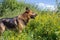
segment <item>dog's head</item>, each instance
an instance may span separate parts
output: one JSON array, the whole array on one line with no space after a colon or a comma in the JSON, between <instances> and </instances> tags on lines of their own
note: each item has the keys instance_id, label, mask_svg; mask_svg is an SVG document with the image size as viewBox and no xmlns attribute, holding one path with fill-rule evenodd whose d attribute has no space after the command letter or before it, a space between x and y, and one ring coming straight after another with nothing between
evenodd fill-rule
<instances>
[{"instance_id":1,"label":"dog's head","mask_svg":"<svg viewBox=\"0 0 60 40\"><path fill-rule=\"evenodd\" d=\"M27 13L29 18L33 19L38 15L36 14L31 10L27 7L26 8L26 12L24 13Z\"/></svg>"},{"instance_id":2,"label":"dog's head","mask_svg":"<svg viewBox=\"0 0 60 40\"><path fill-rule=\"evenodd\" d=\"M30 10L27 6L26 9L24 13L16 17L19 17L17 18L19 22L19 19L21 21L22 20L25 25L28 23L29 19L33 19L38 15L36 14L31 10Z\"/></svg>"}]
</instances>

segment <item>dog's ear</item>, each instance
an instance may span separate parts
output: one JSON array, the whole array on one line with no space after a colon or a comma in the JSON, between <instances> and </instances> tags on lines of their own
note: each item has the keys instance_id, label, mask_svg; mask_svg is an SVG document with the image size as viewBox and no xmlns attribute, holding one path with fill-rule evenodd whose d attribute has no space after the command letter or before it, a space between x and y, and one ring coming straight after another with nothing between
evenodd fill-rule
<instances>
[{"instance_id":1,"label":"dog's ear","mask_svg":"<svg viewBox=\"0 0 60 40\"><path fill-rule=\"evenodd\" d=\"M26 10L29 10L28 6L27 8L26 6Z\"/></svg>"},{"instance_id":2,"label":"dog's ear","mask_svg":"<svg viewBox=\"0 0 60 40\"><path fill-rule=\"evenodd\" d=\"M30 11L28 7L26 7L26 13L30 13L28 12Z\"/></svg>"}]
</instances>

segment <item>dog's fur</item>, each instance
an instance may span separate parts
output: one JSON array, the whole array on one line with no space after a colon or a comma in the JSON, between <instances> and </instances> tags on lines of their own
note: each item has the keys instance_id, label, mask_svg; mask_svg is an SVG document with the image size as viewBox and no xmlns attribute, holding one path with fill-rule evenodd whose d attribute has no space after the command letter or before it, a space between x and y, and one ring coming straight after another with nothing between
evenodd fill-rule
<instances>
[{"instance_id":1,"label":"dog's fur","mask_svg":"<svg viewBox=\"0 0 60 40\"><path fill-rule=\"evenodd\" d=\"M4 18L0 19L0 33L2 33L7 29L13 29L18 28L20 33L21 31L22 33L22 31L25 27L25 26L31 18L34 19L35 18L37 14L33 13L29 8L26 8L26 10L23 14L16 16L18 17L10 18Z\"/></svg>"}]
</instances>

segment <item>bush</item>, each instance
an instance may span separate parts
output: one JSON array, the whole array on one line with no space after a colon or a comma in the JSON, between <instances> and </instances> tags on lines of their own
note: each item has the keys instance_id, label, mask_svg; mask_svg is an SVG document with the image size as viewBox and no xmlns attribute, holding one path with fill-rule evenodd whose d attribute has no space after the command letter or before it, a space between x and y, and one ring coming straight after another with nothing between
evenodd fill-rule
<instances>
[{"instance_id":1,"label":"bush","mask_svg":"<svg viewBox=\"0 0 60 40\"><path fill-rule=\"evenodd\" d=\"M59 16L59 13L51 12L50 11L41 11L36 9L37 8L29 4L26 4L21 2L21 3L18 3L16 5L14 4L15 6L12 6L12 4L7 4L8 5L8 7L6 7L4 6L4 8L2 9L3 10L3 16L1 17L0 18L3 18L4 17L5 18L5 17L14 17L18 15L21 13L24 12L25 9L24 9L27 6L32 9L31 10L32 10L39 15L35 19L31 19L24 30L23 30L23 32L21 33L20 34L16 31L7 30L2 34L2 36L0 36L0 40L60 40L60 16ZM10 7L12 7L11 9ZM20 6L18 7L18 6ZM1 7L0 8L1 9ZM15 9L13 10L13 9ZM8 1L8 0L7 0ZM10 3L10 2L9 3ZM5 5L5 4L4 4ZM1 11L0 12L1 12ZM0 14L1 14L1 13Z\"/></svg>"}]
</instances>

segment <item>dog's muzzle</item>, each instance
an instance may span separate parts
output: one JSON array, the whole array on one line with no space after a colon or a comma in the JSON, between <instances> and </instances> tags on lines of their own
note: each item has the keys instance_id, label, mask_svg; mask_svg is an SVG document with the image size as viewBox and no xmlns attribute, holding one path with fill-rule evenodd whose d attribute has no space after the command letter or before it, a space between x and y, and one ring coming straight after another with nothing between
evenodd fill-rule
<instances>
[{"instance_id":1,"label":"dog's muzzle","mask_svg":"<svg viewBox=\"0 0 60 40\"><path fill-rule=\"evenodd\" d=\"M34 19L36 19L34 18L38 15L36 14L30 16L32 17L30 18Z\"/></svg>"}]
</instances>

